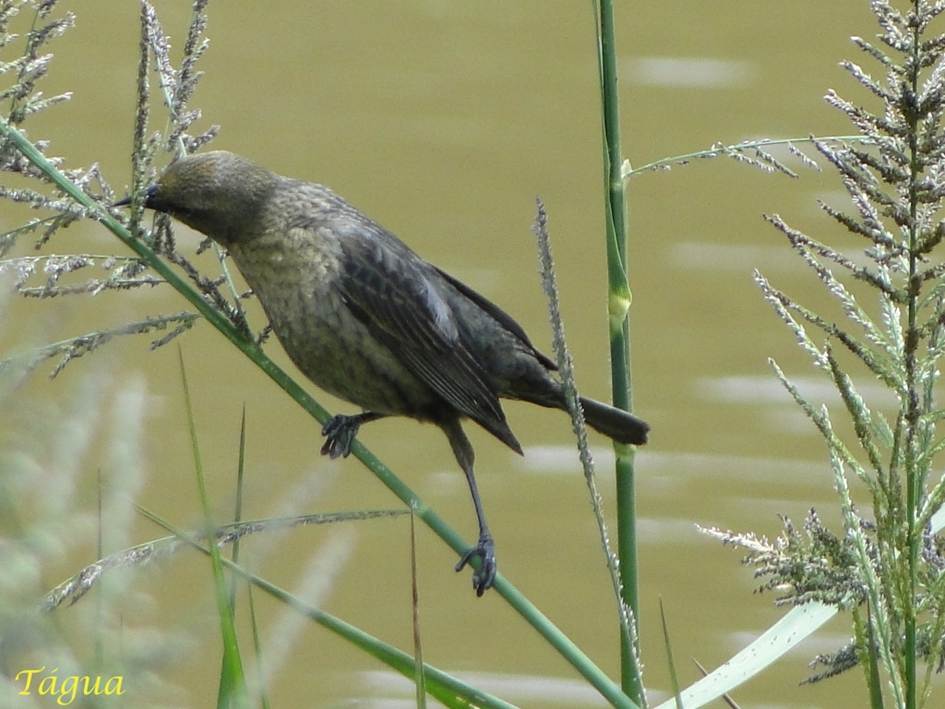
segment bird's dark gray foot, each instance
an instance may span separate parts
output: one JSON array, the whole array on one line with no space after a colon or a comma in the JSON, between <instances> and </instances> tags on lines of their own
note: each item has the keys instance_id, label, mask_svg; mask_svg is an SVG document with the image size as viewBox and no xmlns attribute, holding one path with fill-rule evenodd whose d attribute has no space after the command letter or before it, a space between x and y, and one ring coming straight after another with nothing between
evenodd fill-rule
<instances>
[{"instance_id":1,"label":"bird's dark gray foot","mask_svg":"<svg viewBox=\"0 0 945 709\"><path fill-rule=\"evenodd\" d=\"M335 415L322 427L322 434L326 439L321 449L321 454L328 455L333 459L340 457L346 457L350 454L352 443L363 420L362 416L358 415L353 416Z\"/></svg>"},{"instance_id":2,"label":"bird's dark gray foot","mask_svg":"<svg viewBox=\"0 0 945 709\"><path fill-rule=\"evenodd\" d=\"M321 453L329 455L333 459L340 457L346 457L350 454L353 441L361 425L365 423L383 418L386 414L370 411L366 411L359 414L349 416L343 415L337 415L331 418L322 428L322 435L327 438L321 449Z\"/></svg>"},{"instance_id":3,"label":"bird's dark gray foot","mask_svg":"<svg viewBox=\"0 0 945 709\"><path fill-rule=\"evenodd\" d=\"M455 566L456 572L460 571L470 562L473 557L479 557L480 565L473 575L473 585L477 596L482 596L484 592L493 586L497 571L494 543L490 535L481 535L476 546L469 549Z\"/></svg>"}]
</instances>

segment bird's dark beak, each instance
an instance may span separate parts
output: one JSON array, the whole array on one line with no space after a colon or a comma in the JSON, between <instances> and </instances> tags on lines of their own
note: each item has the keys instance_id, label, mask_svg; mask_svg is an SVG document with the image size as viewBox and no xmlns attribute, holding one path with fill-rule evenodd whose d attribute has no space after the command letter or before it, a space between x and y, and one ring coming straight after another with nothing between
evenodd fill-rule
<instances>
[{"instance_id":1,"label":"bird's dark beak","mask_svg":"<svg viewBox=\"0 0 945 709\"><path fill-rule=\"evenodd\" d=\"M145 192L144 207L151 207L151 201L155 195L157 190L157 185L155 184L146 188ZM130 195L127 197L115 202L111 206L111 208L128 206L131 204L132 198Z\"/></svg>"}]
</instances>

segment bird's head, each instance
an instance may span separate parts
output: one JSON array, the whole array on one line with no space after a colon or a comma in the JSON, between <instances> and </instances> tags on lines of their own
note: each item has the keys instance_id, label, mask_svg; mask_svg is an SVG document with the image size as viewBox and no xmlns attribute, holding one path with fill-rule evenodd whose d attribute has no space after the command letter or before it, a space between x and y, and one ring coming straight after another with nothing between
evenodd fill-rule
<instances>
[{"instance_id":1,"label":"bird's head","mask_svg":"<svg viewBox=\"0 0 945 709\"><path fill-rule=\"evenodd\" d=\"M277 175L247 159L227 151L211 151L182 158L171 164L154 184L147 189L145 207L166 213L224 245L233 244L243 234L251 233L279 179Z\"/></svg>"}]
</instances>

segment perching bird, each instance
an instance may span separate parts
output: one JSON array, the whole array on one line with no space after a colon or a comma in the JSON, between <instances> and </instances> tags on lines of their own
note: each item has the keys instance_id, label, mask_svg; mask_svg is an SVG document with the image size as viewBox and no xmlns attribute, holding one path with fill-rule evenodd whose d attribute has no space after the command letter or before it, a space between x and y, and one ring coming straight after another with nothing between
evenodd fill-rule
<instances>
[{"instance_id":1,"label":"perching bird","mask_svg":"<svg viewBox=\"0 0 945 709\"><path fill-rule=\"evenodd\" d=\"M147 192L145 206L170 215L226 247L262 305L281 344L298 368L319 387L362 408L362 414L334 416L321 430L326 440L320 452L334 457L347 456L360 424L396 414L436 424L445 434L468 482L479 525L479 542L462 556L455 570L460 570L475 556L481 563L472 580L478 596L492 585L496 574L495 546L484 515L473 472L474 453L460 422L469 417L518 453L523 451L508 425L499 401L503 397L566 410L562 387L552 374L557 366L532 345L522 328L505 312L461 282L428 263L397 238L324 186L284 177L228 151L213 151L178 159ZM649 426L642 420L601 402L581 398L587 424L619 443L645 444Z\"/></svg>"}]
</instances>

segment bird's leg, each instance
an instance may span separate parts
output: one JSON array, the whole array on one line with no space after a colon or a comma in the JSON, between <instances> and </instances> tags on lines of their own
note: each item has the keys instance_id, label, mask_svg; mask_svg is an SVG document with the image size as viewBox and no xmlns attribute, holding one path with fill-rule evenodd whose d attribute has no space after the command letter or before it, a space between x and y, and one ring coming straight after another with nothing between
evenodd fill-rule
<instances>
[{"instance_id":1,"label":"bird's leg","mask_svg":"<svg viewBox=\"0 0 945 709\"><path fill-rule=\"evenodd\" d=\"M474 454L472 447L457 418L440 424L448 438L455 456L466 477L474 505L479 527L479 538L476 545L464 553L454 568L457 572L463 569L474 557L478 557L480 563L473 575L473 585L477 595L480 596L493 585L497 570L494 542L486 521L473 470Z\"/></svg>"},{"instance_id":2,"label":"bird's leg","mask_svg":"<svg viewBox=\"0 0 945 709\"><path fill-rule=\"evenodd\" d=\"M337 415L331 418L322 428L322 435L327 438L321 449L323 455L327 454L333 459L340 457L346 457L350 454L352 443L360 426L364 423L383 418L385 414L368 411L355 415Z\"/></svg>"}]
</instances>

